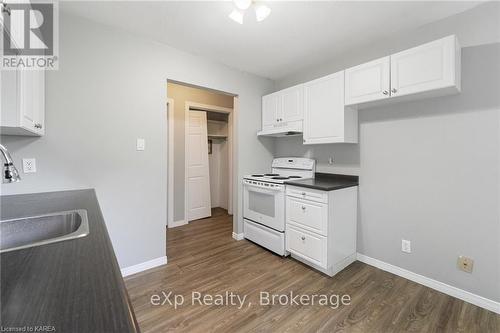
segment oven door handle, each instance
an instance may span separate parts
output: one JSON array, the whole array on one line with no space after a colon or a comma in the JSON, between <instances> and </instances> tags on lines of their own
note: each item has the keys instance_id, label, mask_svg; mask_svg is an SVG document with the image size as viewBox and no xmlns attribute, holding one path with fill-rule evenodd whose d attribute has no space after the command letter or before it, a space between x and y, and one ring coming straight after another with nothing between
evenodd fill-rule
<instances>
[{"instance_id":1,"label":"oven door handle","mask_svg":"<svg viewBox=\"0 0 500 333\"><path fill-rule=\"evenodd\" d=\"M245 186L249 187L249 191L252 191L267 194L273 193L281 191L281 187L268 188L264 188L250 184L245 183Z\"/></svg>"}]
</instances>

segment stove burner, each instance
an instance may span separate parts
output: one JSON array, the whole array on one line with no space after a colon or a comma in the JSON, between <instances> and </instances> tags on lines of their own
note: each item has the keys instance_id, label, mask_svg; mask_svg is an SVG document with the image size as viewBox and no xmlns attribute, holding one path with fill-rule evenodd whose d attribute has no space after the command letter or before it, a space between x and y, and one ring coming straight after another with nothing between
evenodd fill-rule
<instances>
[{"instance_id":1,"label":"stove burner","mask_svg":"<svg viewBox=\"0 0 500 333\"><path fill-rule=\"evenodd\" d=\"M288 179L291 177L280 176L276 176L278 177L272 177L272 179L281 180Z\"/></svg>"},{"instance_id":2,"label":"stove burner","mask_svg":"<svg viewBox=\"0 0 500 333\"><path fill-rule=\"evenodd\" d=\"M253 174L250 176L255 177L264 177L264 175L262 174Z\"/></svg>"},{"instance_id":3,"label":"stove burner","mask_svg":"<svg viewBox=\"0 0 500 333\"><path fill-rule=\"evenodd\" d=\"M272 177L279 176L279 174L271 173L266 173L268 174L264 174L264 176L268 176Z\"/></svg>"},{"instance_id":4,"label":"stove burner","mask_svg":"<svg viewBox=\"0 0 500 333\"><path fill-rule=\"evenodd\" d=\"M300 176L289 176L289 178L303 178Z\"/></svg>"}]
</instances>

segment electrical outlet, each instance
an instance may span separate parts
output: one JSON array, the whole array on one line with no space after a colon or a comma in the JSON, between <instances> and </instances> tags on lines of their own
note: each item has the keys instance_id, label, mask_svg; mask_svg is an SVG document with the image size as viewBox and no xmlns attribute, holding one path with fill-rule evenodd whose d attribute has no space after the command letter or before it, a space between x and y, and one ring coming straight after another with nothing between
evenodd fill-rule
<instances>
[{"instance_id":1,"label":"electrical outlet","mask_svg":"<svg viewBox=\"0 0 500 333\"><path fill-rule=\"evenodd\" d=\"M472 258L467 257L463 256L459 256L457 262L457 268L461 270L468 273L472 273L474 261Z\"/></svg>"},{"instance_id":2,"label":"electrical outlet","mask_svg":"<svg viewBox=\"0 0 500 333\"><path fill-rule=\"evenodd\" d=\"M26 159L22 159L23 167L23 172L26 173L35 173L36 171L36 159L34 158L24 158Z\"/></svg>"},{"instance_id":3,"label":"electrical outlet","mask_svg":"<svg viewBox=\"0 0 500 333\"><path fill-rule=\"evenodd\" d=\"M411 241L402 239L401 248L402 251L407 253L411 253Z\"/></svg>"}]
</instances>

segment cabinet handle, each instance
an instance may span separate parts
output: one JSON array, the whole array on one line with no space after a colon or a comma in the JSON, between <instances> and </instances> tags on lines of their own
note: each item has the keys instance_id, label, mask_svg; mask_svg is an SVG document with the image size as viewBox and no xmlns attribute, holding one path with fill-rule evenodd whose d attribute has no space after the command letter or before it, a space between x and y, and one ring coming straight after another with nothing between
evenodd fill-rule
<instances>
[{"instance_id":1,"label":"cabinet handle","mask_svg":"<svg viewBox=\"0 0 500 333\"><path fill-rule=\"evenodd\" d=\"M35 128L40 129L42 128L42 125L39 123L38 123L34 125Z\"/></svg>"},{"instance_id":2,"label":"cabinet handle","mask_svg":"<svg viewBox=\"0 0 500 333\"><path fill-rule=\"evenodd\" d=\"M301 207L304 212L306 209L306 208L307 207L303 206Z\"/></svg>"},{"instance_id":3,"label":"cabinet handle","mask_svg":"<svg viewBox=\"0 0 500 333\"><path fill-rule=\"evenodd\" d=\"M305 241L303 240L305 240L305 236L301 236L301 240Z\"/></svg>"},{"instance_id":4,"label":"cabinet handle","mask_svg":"<svg viewBox=\"0 0 500 333\"><path fill-rule=\"evenodd\" d=\"M388 95L389 92L386 90L384 90L383 93L384 95Z\"/></svg>"},{"instance_id":5,"label":"cabinet handle","mask_svg":"<svg viewBox=\"0 0 500 333\"><path fill-rule=\"evenodd\" d=\"M397 92L397 89L393 88L392 87L391 91L393 94Z\"/></svg>"},{"instance_id":6,"label":"cabinet handle","mask_svg":"<svg viewBox=\"0 0 500 333\"><path fill-rule=\"evenodd\" d=\"M304 196L307 194L304 192L302 192L301 195Z\"/></svg>"}]
</instances>

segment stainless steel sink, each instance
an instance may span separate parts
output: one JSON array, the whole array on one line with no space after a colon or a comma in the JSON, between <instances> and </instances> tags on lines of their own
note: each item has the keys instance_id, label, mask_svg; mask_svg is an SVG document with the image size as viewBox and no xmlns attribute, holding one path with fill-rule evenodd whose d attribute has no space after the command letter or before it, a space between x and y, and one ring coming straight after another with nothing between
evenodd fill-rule
<instances>
[{"instance_id":1,"label":"stainless steel sink","mask_svg":"<svg viewBox=\"0 0 500 333\"><path fill-rule=\"evenodd\" d=\"M89 228L87 214L86 210L75 210L59 212L48 214L0 221L0 253L12 251L20 249L38 246L78 238L87 236L89 233Z\"/></svg>"}]
</instances>

